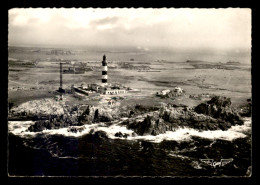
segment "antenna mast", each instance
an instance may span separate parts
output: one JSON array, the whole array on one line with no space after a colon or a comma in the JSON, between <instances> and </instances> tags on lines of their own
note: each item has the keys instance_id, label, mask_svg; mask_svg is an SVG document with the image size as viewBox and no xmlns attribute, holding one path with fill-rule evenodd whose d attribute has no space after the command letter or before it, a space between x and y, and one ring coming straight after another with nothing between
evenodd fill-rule
<instances>
[{"instance_id":1,"label":"antenna mast","mask_svg":"<svg viewBox=\"0 0 260 185\"><path fill-rule=\"evenodd\" d=\"M60 90L59 88L60 94L60 100L62 100L62 90L63 92L62 85L62 64L60 61Z\"/></svg>"}]
</instances>

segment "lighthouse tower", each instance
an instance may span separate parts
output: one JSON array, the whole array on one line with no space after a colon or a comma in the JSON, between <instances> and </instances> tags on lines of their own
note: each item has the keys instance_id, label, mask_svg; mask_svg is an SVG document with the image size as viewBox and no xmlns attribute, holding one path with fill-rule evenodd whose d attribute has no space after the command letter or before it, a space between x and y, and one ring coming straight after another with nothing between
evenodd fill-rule
<instances>
[{"instance_id":1,"label":"lighthouse tower","mask_svg":"<svg viewBox=\"0 0 260 185\"><path fill-rule=\"evenodd\" d=\"M102 86L106 86L107 84L107 66L106 57L104 54L102 64Z\"/></svg>"}]
</instances>

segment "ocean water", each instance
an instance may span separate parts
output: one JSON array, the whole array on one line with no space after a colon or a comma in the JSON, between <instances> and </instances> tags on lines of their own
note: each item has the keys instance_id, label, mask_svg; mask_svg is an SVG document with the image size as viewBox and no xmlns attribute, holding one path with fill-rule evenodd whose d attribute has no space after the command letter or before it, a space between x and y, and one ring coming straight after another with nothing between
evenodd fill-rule
<instances>
[{"instance_id":1,"label":"ocean water","mask_svg":"<svg viewBox=\"0 0 260 185\"><path fill-rule=\"evenodd\" d=\"M26 131L33 121L8 121L8 127L9 135L8 140L9 144L8 167L8 173L12 176L244 176L249 175L249 168L251 165L251 120L248 118L243 126L234 126L226 131L200 131L189 128L180 128L173 132L168 132L155 136L137 136L130 130L116 122L110 125L102 123L98 124L84 125L83 131L79 133L75 133L69 132L67 128L51 130L45 130L41 132L30 132ZM39 59L43 61L49 58L55 58L57 57L70 60L87 61L101 61L103 54L106 54L108 61L128 61L132 58L137 62L147 62L159 60L166 60L170 62L184 62L187 60L199 60L211 62L221 62L236 61L246 64L250 64L250 55L246 54L234 52L229 52L177 51L153 50L141 51L123 48L119 51L118 48L103 49L77 48L72 49L77 54L59 56L47 55L45 51L38 53L29 51L35 48L23 48L23 50L18 52L9 52L9 59L14 60L27 60L31 61ZM201 159L212 159L218 163L222 159L233 159L233 161L223 166L214 167L201 162ZM130 135L126 138L121 138L115 137L115 133L120 132Z\"/></svg>"},{"instance_id":2,"label":"ocean water","mask_svg":"<svg viewBox=\"0 0 260 185\"><path fill-rule=\"evenodd\" d=\"M200 131L188 128L180 128L175 131L169 132L155 136L137 136L130 130L116 122L110 125L102 123L98 124L84 125L84 131L76 133L69 132L67 128L49 130L45 130L41 132L28 132L27 128L34 122L30 121L8 121L9 137L9 146L8 171L10 176L244 176L249 175L248 169L251 164L251 119L247 118L243 126L234 126L226 131ZM218 163L222 159L233 159L233 161L223 166L213 166L203 163L200 159L212 159ZM120 132L130 135L126 138L121 138L115 137L115 133Z\"/></svg>"},{"instance_id":3,"label":"ocean water","mask_svg":"<svg viewBox=\"0 0 260 185\"><path fill-rule=\"evenodd\" d=\"M8 54L9 60L44 60L48 58L52 59L61 58L59 59L82 61L101 61L104 54L106 55L108 61L130 61L130 59L134 59L135 62L151 62L159 60L164 60L170 62L184 62L188 60L197 60L209 62L220 62L225 63L229 61L233 61L238 62L249 65L251 64L251 54L250 50L241 50L237 49L229 50L219 50L199 49L195 49L175 48L177 49L169 48L152 48L148 50L139 49L132 47L120 47L122 48L114 47L72 47L60 48L59 46L53 47L48 46L28 47L17 47L11 46ZM49 55L50 51L56 49L70 50L74 55ZM40 52L34 52L32 51L40 49ZM16 50L14 53L12 50L14 47Z\"/></svg>"}]
</instances>

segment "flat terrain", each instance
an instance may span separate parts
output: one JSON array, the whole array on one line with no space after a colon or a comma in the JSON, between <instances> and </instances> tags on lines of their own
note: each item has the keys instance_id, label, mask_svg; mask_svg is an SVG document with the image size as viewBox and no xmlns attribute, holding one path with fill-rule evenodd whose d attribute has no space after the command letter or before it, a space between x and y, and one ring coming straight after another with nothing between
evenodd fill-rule
<instances>
[{"instance_id":1,"label":"flat terrain","mask_svg":"<svg viewBox=\"0 0 260 185\"><path fill-rule=\"evenodd\" d=\"M236 125L224 131L220 130L228 126L217 123L213 125L206 115L196 113L191 110L184 111L183 107L173 108L161 107L164 111L163 116L156 116L159 111L148 111L163 103L182 104L189 106L195 106L204 101L209 100L211 95L218 95L229 97L235 106L247 103L247 99L251 98L251 73L250 58L222 55L199 55L173 52L167 54L150 51L146 52L122 52L108 51L47 48L9 47L9 75L8 98L10 111L8 124L9 136L9 156L8 171L10 175L33 176L128 176L233 176L250 176L251 162L251 120L247 119L243 125ZM63 62L63 69L67 70L73 63L79 68L89 69L83 74L63 74L63 88L70 90L72 85L78 86L82 84L95 83L101 84L101 60L105 53L108 61L108 83L120 83L137 90L119 95L86 96L81 94L65 94L62 101L56 101L57 91L59 87L59 63ZM156 97L157 92L166 89L172 90L176 86L180 87L186 92L180 96L171 95L167 98ZM217 163L221 159L231 159L235 159L224 167L212 167L202 163L199 159L214 159ZM85 124L81 126L74 126L82 117L89 118L92 124ZM93 122L96 115L109 119L113 117L110 122ZM158 121L152 122L146 115L151 113ZM218 130L207 130L211 125ZM112 105L108 102L112 99L116 99ZM152 135L151 130L155 130L157 135ZM98 106L87 109L88 105ZM146 132L139 134L144 127ZM225 112L230 110L220 108ZM167 122L174 117L173 122ZM143 105L132 108L137 104ZM180 127L174 130L179 125Z\"/></svg>"},{"instance_id":2,"label":"flat terrain","mask_svg":"<svg viewBox=\"0 0 260 185\"><path fill-rule=\"evenodd\" d=\"M189 54L189 60L183 60L186 56L182 56L175 60L164 60L163 54L155 54L132 52L117 53L109 51L93 51L75 50L63 49L59 49L59 52L51 52L57 49L51 48L9 47L9 71L8 98L9 102L18 105L29 100L56 96L55 92L59 87L59 62L63 61L63 69L67 69L72 66L71 61L78 67L85 67L91 69L83 74L63 74L63 87L69 90L72 84L76 86L86 83L101 83L101 62L103 54L107 54L108 66L108 81L111 83L120 83L135 89L139 89L140 92L126 94L121 102L124 105L130 105L138 103L153 105L157 105L161 102L166 102L179 103L191 106L196 105L204 100L195 100L188 97L191 95L197 95L205 93L230 97L234 105L245 103L246 99L251 98L251 74L250 57L249 62L245 62L245 58L234 62L230 62L228 56L226 59L220 58L216 63L216 56L212 56L212 62L207 55L208 62L203 55L200 59L197 55L193 59ZM176 98L162 99L155 96L156 92L166 89L171 89L178 86L185 90L185 95ZM66 94L68 103L99 103L99 99L92 100L87 97L81 96L76 97Z\"/></svg>"}]
</instances>

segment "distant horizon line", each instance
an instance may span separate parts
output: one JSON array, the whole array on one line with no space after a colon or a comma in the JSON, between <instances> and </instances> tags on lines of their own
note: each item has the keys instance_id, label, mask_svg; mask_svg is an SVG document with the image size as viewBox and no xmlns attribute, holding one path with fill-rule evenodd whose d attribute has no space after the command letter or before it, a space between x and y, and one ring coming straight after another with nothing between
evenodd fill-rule
<instances>
[{"instance_id":1,"label":"distant horizon line","mask_svg":"<svg viewBox=\"0 0 260 185\"><path fill-rule=\"evenodd\" d=\"M70 44L72 45L64 44L22 44L18 44L8 43L8 47L45 47L64 48L70 48L68 47L77 48L83 47L96 48L122 48L120 49L125 48L134 49L142 51L151 51L149 50L151 49L155 49L172 50L188 50L197 51L201 50L206 51L231 51L236 52L234 51L245 52L251 52L251 47L249 48L242 47L230 48L212 48L206 47L208 48L202 47L195 48L187 47L177 47L157 46L149 46L149 49L147 49L147 47L143 46L129 46L123 45L119 46L107 45L78 45Z\"/></svg>"}]
</instances>

